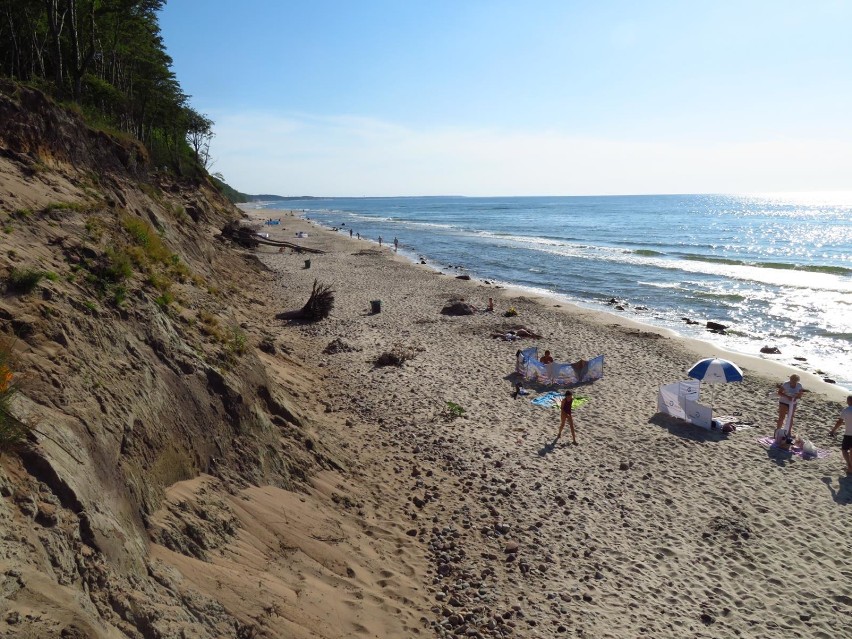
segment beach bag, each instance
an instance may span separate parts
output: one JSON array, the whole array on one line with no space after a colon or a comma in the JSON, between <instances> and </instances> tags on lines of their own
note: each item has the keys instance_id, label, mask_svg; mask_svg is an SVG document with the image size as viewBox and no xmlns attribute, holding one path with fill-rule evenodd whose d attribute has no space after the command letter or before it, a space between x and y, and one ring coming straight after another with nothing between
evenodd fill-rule
<instances>
[{"instance_id":1,"label":"beach bag","mask_svg":"<svg viewBox=\"0 0 852 639\"><path fill-rule=\"evenodd\" d=\"M808 439L804 439L802 446L802 454L805 456L817 456L817 449L815 445Z\"/></svg>"}]
</instances>

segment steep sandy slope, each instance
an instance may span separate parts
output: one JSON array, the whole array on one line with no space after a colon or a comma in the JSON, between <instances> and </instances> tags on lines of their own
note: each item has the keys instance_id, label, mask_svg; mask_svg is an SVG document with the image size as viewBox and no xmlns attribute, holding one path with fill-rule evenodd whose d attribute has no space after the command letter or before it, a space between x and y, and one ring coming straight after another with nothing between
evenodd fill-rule
<instances>
[{"instance_id":1,"label":"steep sandy slope","mask_svg":"<svg viewBox=\"0 0 852 639\"><path fill-rule=\"evenodd\" d=\"M342 580L368 587L371 571L345 562L333 548L334 526L353 526L346 509L307 480L318 472L344 466L324 443L312 393L323 380L305 364L287 356L288 344L275 340L253 316L269 304L262 291L266 270L253 256L215 237L225 223L241 215L206 180L182 181L152 171L141 145L89 129L75 114L56 107L40 93L0 81L0 331L16 358L14 372L23 385L15 410L33 429L26 444L0 457L0 637L256 637L267 621L288 614L287 636L342 636L303 605L287 574L276 576L280 597L255 598L247 592L241 565L251 572L280 559L283 550L307 547L307 555L333 558L304 587L316 598ZM236 599L216 592L216 584L230 584L241 593ZM176 564L196 579L188 582L170 567ZM353 625L363 603L348 608ZM211 583L204 565L222 573ZM413 611L398 623L417 620Z\"/></svg>"}]
</instances>

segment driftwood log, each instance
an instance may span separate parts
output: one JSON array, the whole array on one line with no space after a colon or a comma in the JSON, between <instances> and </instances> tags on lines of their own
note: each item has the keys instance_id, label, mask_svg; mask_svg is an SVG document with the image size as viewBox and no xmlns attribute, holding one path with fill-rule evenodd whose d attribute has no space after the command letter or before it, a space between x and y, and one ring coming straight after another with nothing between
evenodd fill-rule
<instances>
[{"instance_id":1,"label":"driftwood log","mask_svg":"<svg viewBox=\"0 0 852 639\"><path fill-rule=\"evenodd\" d=\"M278 247L285 247L290 248L298 252L303 252L317 254L324 254L325 252L318 249L301 246L297 244L281 240L272 240L264 237L252 229L247 227L242 226L236 221L231 221L222 228L221 235L247 248L255 248L260 244Z\"/></svg>"}]
</instances>

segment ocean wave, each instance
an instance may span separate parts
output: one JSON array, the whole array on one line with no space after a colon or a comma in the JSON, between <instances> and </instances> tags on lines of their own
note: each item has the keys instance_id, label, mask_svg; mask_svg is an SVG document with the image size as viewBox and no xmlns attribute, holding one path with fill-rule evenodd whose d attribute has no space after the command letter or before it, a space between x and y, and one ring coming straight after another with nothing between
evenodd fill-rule
<instances>
[{"instance_id":1,"label":"ocean wave","mask_svg":"<svg viewBox=\"0 0 852 639\"><path fill-rule=\"evenodd\" d=\"M747 261L738 259L692 254L687 253L679 255L685 260L737 266L746 266L759 268L800 271L830 274L844 276L852 275L852 268L840 266L826 265L816 265L800 264L785 262L769 262Z\"/></svg>"},{"instance_id":2,"label":"ocean wave","mask_svg":"<svg viewBox=\"0 0 852 639\"><path fill-rule=\"evenodd\" d=\"M735 293L722 293L710 291L694 291L692 294L700 298L711 299L720 301L735 302L742 302L748 299L746 296Z\"/></svg>"},{"instance_id":3,"label":"ocean wave","mask_svg":"<svg viewBox=\"0 0 852 639\"><path fill-rule=\"evenodd\" d=\"M605 247L588 247L581 245L544 246L545 245L530 246L535 250L573 259L587 259L591 261L607 261L615 263L627 263L639 267L651 267L746 281L751 281L774 286L809 289L847 293L852 293L852 281L848 277L829 272L807 271L803 269L784 270L758 267L738 260L698 260L672 259L662 256L641 256L631 252L627 253L620 249L609 249Z\"/></svg>"},{"instance_id":4,"label":"ocean wave","mask_svg":"<svg viewBox=\"0 0 852 639\"><path fill-rule=\"evenodd\" d=\"M642 256L661 256L666 254L659 251L648 249L635 249L629 252Z\"/></svg>"}]
</instances>

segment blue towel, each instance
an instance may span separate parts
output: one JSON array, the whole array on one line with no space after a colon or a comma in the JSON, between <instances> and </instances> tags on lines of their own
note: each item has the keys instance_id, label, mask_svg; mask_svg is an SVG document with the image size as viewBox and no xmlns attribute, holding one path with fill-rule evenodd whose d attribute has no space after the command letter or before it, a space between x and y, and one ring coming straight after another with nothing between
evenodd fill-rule
<instances>
[{"instance_id":1,"label":"blue towel","mask_svg":"<svg viewBox=\"0 0 852 639\"><path fill-rule=\"evenodd\" d=\"M560 404L564 394L556 391L550 391L531 400L531 403L539 406L543 406L547 407Z\"/></svg>"}]
</instances>

